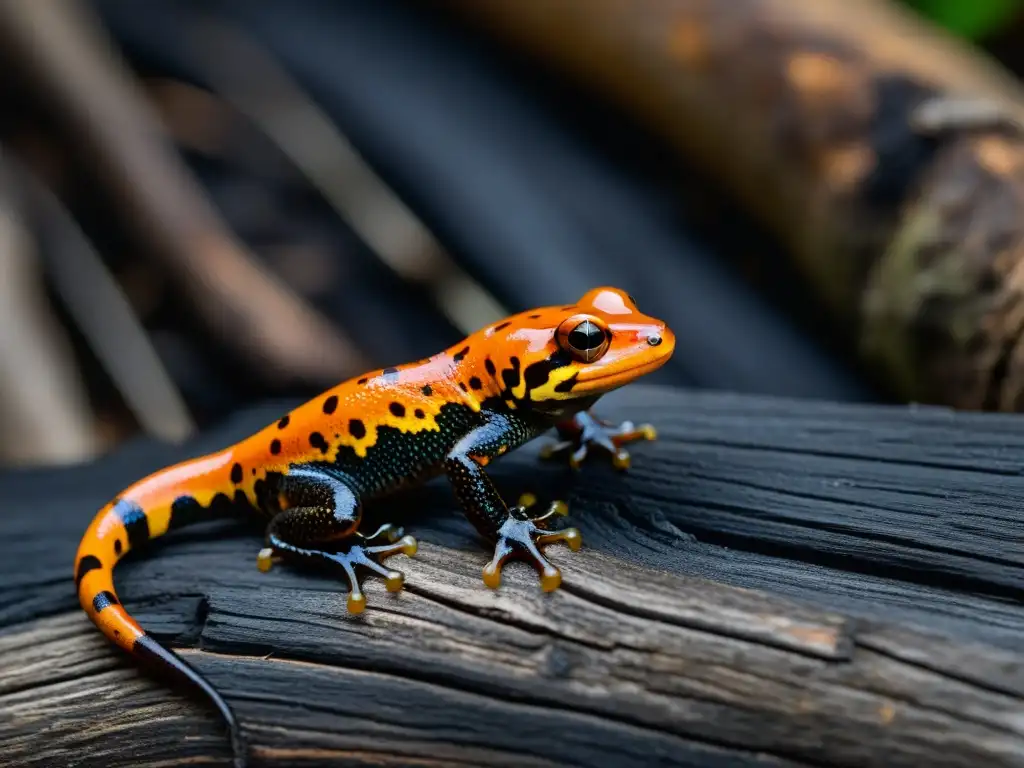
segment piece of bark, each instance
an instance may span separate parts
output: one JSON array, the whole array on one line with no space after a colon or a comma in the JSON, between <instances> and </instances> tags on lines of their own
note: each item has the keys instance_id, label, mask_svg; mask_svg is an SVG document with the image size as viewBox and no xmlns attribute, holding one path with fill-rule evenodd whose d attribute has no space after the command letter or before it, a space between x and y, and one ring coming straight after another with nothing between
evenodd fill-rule
<instances>
[{"instance_id":1,"label":"piece of bark","mask_svg":"<svg viewBox=\"0 0 1024 768\"><path fill-rule=\"evenodd\" d=\"M891 2L831 0L738 0L729 3L700 0L555 0L543 3L464 0L429 0L458 13L580 81L636 115L684 157L702 166L778 233L859 348L865 362L879 371L902 397L971 408L1024 409L1024 292L1019 286L1024 253L1024 136L1019 127L1024 109L1024 90L1014 78L977 52L943 34Z\"/></svg>"},{"instance_id":2,"label":"piece of bark","mask_svg":"<svg viewBox=\"0 0 1024 768\"><path fill-rule=\"evenodd\" d=\"M325 764L407 764L408 759L440 764L511 765L644 765L1017 766L1024 764L1024 729L1011 713L1024 706L1020 655L907 630L859 623L756 592L663 574L591 551L554 555L566 575L566 587L550 596L539 594L532 574L511 568L499 593L483 588L478 575L483 556L426 544L406 592L396 598L372 582L367 589L374 606L359 620L345 614L338 584L328 581L313 591L273 577L250 587L221 588L203 608L198 640L203 650L184 653L233 703L245 729L253 765L288 765L304 757ZM226 756L221 730L211 716L123 669L129 665L80 616L60 614L0 633L0 704L10 720L0 725L5 758L20 766L66 761L71 754L83 765L116 765L185 758L200 762ZM136 612L143 622L174 635L152 620L152 610Z\"/></svg>"},{"instance_id":3,"label":"piece of bark","mask_svg":"<svg viewBox=\"0 0 1024 768\"><path fill-rule=\"evenodd\" d=\"M190 657L237 707L257 765L325 764L634 765L1024 766L1024 654L1024 548L1018 500L1024 495L1024 442L1015 417L924 408L858 407L683 392L639 385L608 396L599 409L607 418L655 421L660 440L635 446L633 468L624 475L593 459L581 474L538 461L534 443L488 467L506 496L533 489L541 499L567 497L573 522L583 531L584 550L547 549L565 575L561 591L543 596L530 569L513 563L497 593L483 587L479 573L489 554L460 515L443 480L368 509L367 526L386 519L405 525L422 543L417 557L388 561L407 573L406 591L390 596L378 580L366 579L369 607L361 618L346 615L344 589L335 576L279 565L267 575L257 571L260 527L220 522L176 533L118 567L118 595L143 626ZM90 625L77 608L70 571L77 542L94 509L136 477L171 461L224 445L273 419L287 408L283 403L250 412L183 449L140 441L88 467L0 476L0 539L12 547L0 566L0 713L0 741L13 764L61 762L71 753L85 765L124 765L182 758L227 761L227 740L212 714L143 679Z\"/></svg>"},{"instance_id":4,"label":"piece of bark","mask_svg":"<svg viewBox=\"0 0 1024 768\"><path fill-rule=\"evenodd\" d=\"M124 223L134 235L141 255L154 260L176 284L198 315L227 347L248 357L263 377L277 381L295 378L319 384L333 382L371 366L366 357L335 327L262 266L230 230L170 146L162 127L147 105L141 89L124 70L99 24L77 0L58 0L46 3L0 3L0 35L9 65L31 80L79 149L79 159L90 164L105 193L121 207Z\"/></svg>"}]
</instances>

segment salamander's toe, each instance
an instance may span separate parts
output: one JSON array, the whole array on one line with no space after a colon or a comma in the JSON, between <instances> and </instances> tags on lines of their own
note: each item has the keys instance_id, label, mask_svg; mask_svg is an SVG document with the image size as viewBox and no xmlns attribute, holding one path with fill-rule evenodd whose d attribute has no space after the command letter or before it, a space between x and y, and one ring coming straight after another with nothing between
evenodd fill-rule
<instances>
[{"instance_id":1,"label":"salamander's toe","mask_svg":"<svg viewBox=\"0 0 1024 768\"><path fill-rule=\"evenodd\" d=\"M550 459L565 456L568 464L573 469L579 469L589 454L590 449L595 447L610 456L613 467L620 470L629 469L631 462L630 453L623 447L629 443L640 440L654 441L657 437L657 432L651 424L634 425L630 420L617 425L598 420L586 411L576 415L568 422L558 426L563 439L541 448L541 458Z\"/></svg>"},{"instance_id":2,"label":"salamander's toe","mask_svg":"<svg viewBox=\"0 0 1024 768\"><path fill-rule=\"evenodd\" d=\"M362 613L366 605L366 599L360 588L356 573L356 567L362 567L383 578L387 591L394 593L401 591L404 585L405 577L401 571L388 568L381 564L380 560L397 554L414 555L418 546L415 538L409 535L403 535L390 543L372 546L354 545L345 553L333 553L328 557L341 567L349 581L350 591L348 602L348 610L354 614ZM368 538L375 538L380 534L379 530L374 536Z\"/></svg>"},{"instance_id":3,"label":"salamander's toe","mask_svg":"<svg viewBox=\"0 0 1024 768\"><path fill-rule=\"evenodd\" d=\"M572 551L578 551L583 543L579 530L573 527L557 530L549 530L542 526L544 522L553 516L567 514L567 506L560 500L551 503L547 511L538 517L530 518L525 517L526 508L521 505L510 509L509 516L500 528L492 559L483 569L483 580L486 586L493 589L500 587L502 571L506 563L513 559L524 560L532 565L539 574L541 589L547 593L556 589L561 585L561 571L544 556L538 547L557 542L565 542Z\"/></svg>"}]
</instances>

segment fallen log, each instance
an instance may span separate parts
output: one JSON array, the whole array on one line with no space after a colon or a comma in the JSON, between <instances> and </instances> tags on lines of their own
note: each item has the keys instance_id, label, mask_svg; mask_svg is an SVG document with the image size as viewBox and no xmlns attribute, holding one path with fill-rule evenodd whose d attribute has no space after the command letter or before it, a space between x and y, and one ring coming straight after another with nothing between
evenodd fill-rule
<instances>
[{"instance_id":1,"label":"fallen log","mask_svg":"<svg viewBox=\"0 0 1024 768\"><path fill-rule=\"evenodd\" d=\"M581 475L537 460L537 444L495 462L491 471L503 492L566 498L585 539L583 551L547 550L564 574L563 589L543 596L526 566L510 566L500 591L487 590L478 577L487 557L442 480L381 505L372 517L402 523L422 541L416 558L391 561L407 573L407 590L395 596L367 579L369 610L359 618L344 613L345 592L333 577L281 565L266 575L254 568L260 532L228 520L169 535L143 556L128 558L116 573L120 596L139 621L211 677L239 713L255 765L652 765L1024 766L1024 598L1024 546L1018 500L1024 495L1024 442L1017 417L922 408L864 407L707 394L637 385L607 398L603 415L657 421L660 440L635 448L633 469L625 475L592 461ZM177 458L217 447L276 417L285 403L243 414L184 449L140 441L87 467L0 474L0 539L11 546L0 575L0 764L156 765L175 760L227 764L228 743L213 714L148 680L100 637L77 608L69 571L75 546L95 507L136 476Z\"/></svg>"},{"instance_id":2,"label":"fallen log","mask_svg":"<svg viewBox=\"0 0 1024 768\"><path fill-rule=\"evenodd\" d=\"M426 0L426 5L448 9L584 85L635 116L687 160L699 165L777 233L870 367L876 369L901 397L974 409L1024 410L1024 295L1019 280L1024 261L1024 85L976 50L947 36L889 0L738 0L726 2L659 0L558 0L542 3L489 0Z\"/></svg>"}]
</instances>

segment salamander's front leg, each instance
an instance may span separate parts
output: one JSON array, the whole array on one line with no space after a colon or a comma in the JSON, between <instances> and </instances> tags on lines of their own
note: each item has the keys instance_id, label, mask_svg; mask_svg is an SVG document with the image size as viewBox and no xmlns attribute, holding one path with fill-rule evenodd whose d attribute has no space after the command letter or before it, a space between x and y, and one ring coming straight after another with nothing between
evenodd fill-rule
<instances>
[{"instance_id":1,"label":"salamander's front leg","mask_svg":"<svg viewBox=\"0 0 1024 768\"><path fill-rule=\"evenodd\" d=\"M588 411L583 411L555 426L561 440L545 446L541 450L541 457L547 459L568 455L568 464L574 469L579 469L587 456L590 448L596 445L612 455L612 465L618 469L628 469L632 459L623 446L628 443L638 440L655 440L657 436L655 428L651 424L634 425L630 420L617 425L597 419Z\"/></svg>"},{"instance_id":2,"label":"salamander's front leg","mask_svg":"<svg viewBox=\"0 0 1024 768\"><path fill-rule=\"evenodd\" d=\"M266 534L267 545L257 556L259 570L268 571L276 555L336 567L345 574L350 586L347 604L350 613L360 613L365 609L366 599L356 575L356 566L363 567L383 577L388 591L398 592L404 584L404 574L384 567L378 560L400 553L410 556L416 553L417 543L413 536L403 535L401 529L387 524L368 537L356 530L361 517L359 502L352 490L338 479L314 470L296 470L287 477L282 495L290 507L275 516L268 526ZM386 540L383 544L370 545L374 540ZM346 551L338 551L343 544L348 544Z\"/></svg>"},{"instance_id":3,"label":"salamander's front leg","mask_svg":"<svg viewBox=\"0 0 1024 768\"><path fill-rule=\"evenodd\" d=\"M542 590L550 592L561 584L561 572L543 556L537 546L563 540L574 552L581 547L581 536L576 527L550 531L545 525L552 515L566 513L564 502L553 502L545 514L533 518L527 517L527 510L535 500L525 496L518 505L509 510L483 469L491 460L529 439L535 434L530 427L510 416L499 414L489 414L486 422L464 437L446 458L446 472L455 493L467 517L484 537L495 543L494 557L483 571L483 580L488 587L496 588L500 585L502 568L509 559L521 559L530 563L540 573Z\"/></svg>"}]
</instances>

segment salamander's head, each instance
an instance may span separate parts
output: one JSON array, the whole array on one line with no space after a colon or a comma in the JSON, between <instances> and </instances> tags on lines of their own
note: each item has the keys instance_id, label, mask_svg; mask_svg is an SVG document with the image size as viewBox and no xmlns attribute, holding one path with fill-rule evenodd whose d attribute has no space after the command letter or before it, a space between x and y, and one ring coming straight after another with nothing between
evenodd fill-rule
<instances>
[{"instance_id":1,"label":"salamander's head","mask_svg":"<svg viewBox=\"0 0 1024 768\"><path fill-rule=\"evenodd\" d=\"M553 413L568 412L587 407L600 396L659 368L671 357L676 339L664 322L641 313L630 295L616 288L602 287L589 291L574 305L530 310L482 331L489 361L477 359L476 364L484 368L506 398L515 400L518 405Z\"/></svg>"}]
</instances>

